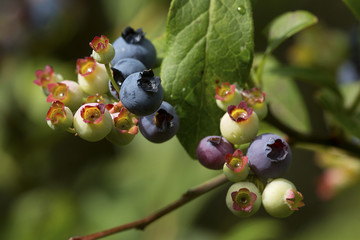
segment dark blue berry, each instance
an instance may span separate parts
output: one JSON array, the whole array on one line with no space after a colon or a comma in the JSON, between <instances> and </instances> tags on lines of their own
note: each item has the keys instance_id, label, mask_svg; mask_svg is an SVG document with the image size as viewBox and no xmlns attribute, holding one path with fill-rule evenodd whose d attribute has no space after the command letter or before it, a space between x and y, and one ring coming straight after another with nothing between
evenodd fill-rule
<instances>
[{"instance_id":1,"label":"dark blue berry","mask_svg":"<svg viewBox=\"0 0 360 240\"><path fill-rule=\"evenodd\" d=\"M130 112L135 114L139 116L144 116L149 115L155 112L160 106L163 100L163 89L161 85L161 81L159 77L155 77L152 70L144 70L146 71L131 74L126 78L121 87L120 92L120 101Z\"/></svg>"},{"instance_id":2,"label":"dark blue berry","mask_svg":"<svg viewBox=\"0 0 360 240\"><path fill-rule=\"evenodd\" d=\"M292 157L291 154L291 150L288 144L284 139L279 136L275 134L268 133L266 134L262 134L255 138L251 143L247 151L247 155L249 163L250 168L254 171L256 175L262 178L275 178L279 177L285 173L290 166Z\"/></svg>"},{"instance_id":3,"label":"dark blue berry","mask_svg":"<svg viewBox=\"0 0 360 240\"><path fill-rule=\"evenodd\" d=\"M173 106L168 103L163 101L159 109L154 113L147 116L140 117L138 125L140 131L145 138L152 142L157 143L161 143L166 141L172 138L177 132L179 128L179 119L177 114Z\"/></svg>"},{"instance_id":4,"label":"dark blue berry","mask_svg":"<svg viewBox=\"0 0 360 240\"><path fill-rule=\"evenodd\" d=\"M144 64L138 60L137 59L129 58L124 58L119 61L112 67L113 75L115 81L119 87L120 88L125 79L132 73L141 72L145 70L146 70L146 68ZM118 100L120 99L119 94L115 89L112 84L110 80L109 83L109 89L112 96Z\"/></svg>"},{"instance_id":5,"label":"dark blue berry","mask_svg":"<svg viewBox=\"0 0 360 240\"><path fill-rule=\"evenodd\" d=\"M222 169L224 164L226 160L225 158L226 154L235 152L233 145L224 138L219 136L208 136L203 138L198 145L197 150L197 157L200 163L207 168L217 170Z\"/></svg>"},{"instance_id":6,"label":"dark blue berry","mask_svg":"<svg viewBox=\"0 0 360 240\"><path fill-rule=\"evenodd\" d=\"M135 30L130 27L127 27L119 38L114 41L113 46L115 50L115 55L111 62L113 66L119 61L124 58L134 58L140 61L148 68L153 67L156 61L156 50L154 46L151 41L145 38L143 31L140 29Z\"/></svg>"}]
</instances>

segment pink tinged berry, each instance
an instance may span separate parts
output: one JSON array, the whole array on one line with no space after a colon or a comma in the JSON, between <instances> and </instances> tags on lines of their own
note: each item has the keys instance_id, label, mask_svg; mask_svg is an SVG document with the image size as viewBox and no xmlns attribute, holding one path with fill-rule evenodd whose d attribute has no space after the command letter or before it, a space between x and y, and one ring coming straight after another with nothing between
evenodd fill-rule
<instances>
[{"instance_id":1,"label":"pink tinged berry","mask_svg":"<svg viewBox=\"0 0 360 240\"><path fill-rule=\"evenodd\" d=\"M227 193L226 199L226 203L229 210L235 215L239 217L248 217L256 213L259 209L261 205L261 195L255 184L248 182L237 182L232 185L229 189Z\"/></svg>"},{"instance_id":2,"label":"pink tinged berry","mask_svg":"<svg viewBox=\"0 0 360 240\"><path fill-rule=\"evenodd\" d=\"M200 141L197 148L197 157L200 163L207 168L216 170L221 169L222 169L225 162L225 158L226 154L231 153L231 155L234 151L234 146L230 143L224 138L219 136L207 136Z\"/></svg>"},{"instance_id":3,"label":"pink tinged berry","mask_svg":"<svg viewBox=\"0 0 360 240\"><path fill-rule=\"evenodd\" d=\"M115 144L120 145L124 145L129 144L138 132L138 118L133 114L129 112L126 108L122 107L120 111L112 114L111 115L113 119L113 126L111 131L106 137L106 139Z\"/></svg>"},{"instance_id":4,"label":"pink tinged berry","mask_svg":"<svg viewBox=\"0 0 360 240\"><path fill-rule=\"evenodd\" d=\"M98 141L102 139L108 135L112 128L113 124L112 118L109 112L106 108L105 104L99 103L89 103L81 106L76 112L74 116L74 126L75 130L79 136L85 140L92 142Z\"/></svg>"},{"instance_id":5,"label":"pink tinged berry","mask_svg":"<svg viewBox=\"0 0 360 240\"><path fill-rule=\"evenodd\" d=\"M86 100L86 103L104 103L105 101L104 96L99 94L95 94L95 95L88 96Z\"/></svg>"},{"instance_id":6,"label":"pink tinged berry","mask_svg":"<svg viewBox=\"0 0 360 240\"><path fill-rule=\"evenodd\" d=\"M247 178L250 169L248 165L248 159L245 155L244 157L243 154L241 150L237 149L233 154L226 154L225 159L227 160L226 161L223 167L223 171L228 180L232 181L233 182L238 182L243 180Z\"/></svg>"},{"instance_id":7,"label":"pink tinged berry","mask_svg":"<svg viewBox=\"0 0 360 240\"><path fill-rule=\"evenodd\" d=\"M101 37L96 36L89 44L93 51L91 56L95 59L96 62L103 64L108 64L114 58L115 54L115 50L113 46L109 43L109 39L105 36L101 34Z\"/></svg>"},{"instance_id":8,"label":"pink tinged berry","mask_svg":"<svg viewBox=\"0 0 360 240\"><path fill-rule=\"evenodd\" d=\"M226 138L230 142L233 144L241 144L248 143L256 137L259 127L259 120L256 114L252 109L247 106L246 102L242 101L237 106L233 105L229 106L227 111L221 119L220 124L220 129L222 136Z\"/></svg>"},{"instance_id":9,"label":"pink tinged berry","mask_svg":"<svg viewBox=\"0 0 360 240\"><path fill-rule=\"evenodd\" d=\"M122 103L119 101L120 102L116 102L113 104L107 104L106 107L108 111L112 114L115 113L120 112L123 107L124 107Z\"/></svg>"},{"instance_id":10,"label":"pink tinged berry","mask_svg":"<svg viewBox=\"0 0 360 240\"><path fill-rule=\"evenodd\" d=\"M268 214L274 217L280 218L284 218L290 216L295 211L299 210L299 208L304 206L302 194L296 190L296 188L293 183L283 178L277 178L272 181L266 185L262 195L262 202L265 209Z\"/></svg>"},{"instance_id":11,"label":"pink tinged berry","mask_svg":"<svg viewBox=\"0 0 360 240\"><path fill-rule=\"evenodd\" d=\"M241 91L241 95L243 100L250 106L251 106L256 113L259 119L261 120L266 117L268 110L267 105L265 101L265 96L266 96L265 92L263 92L258 88L252 88L252 89Z\"/></svg>"},{"instance_id":12,"label":"pink tinged berry","mask_svg":"<svg viewBox=\"0 0 360 240\"><path fill-rule=\"evenodd\" d=\"M279 136L275 134L269 133L259 135L253 140L249 146L247 152L247 156L249 160L249 165L256 175L264 179L269 178L276 178L281 176L287 171L291 164L292 155L291 150L288 144L284 139Z\"/></svg>"},{"instance_id":13,"label":"pink tinged berry","mask_svg":"<svg viewBox=\"0 0 360 240\"><path fill-rule=\"evenodd\" d=\"M246 188L242 188L238 191L232 192L231 195L233 203L233 209L236 211L240 211L251 212L252 210L253 204L256 200L257 199L257 195L252 192L251 192Z\"/></svg>"},{"instance_id":14,"label":"pink tinged berry","mask_svg":"<svg viewBox=\"0 0 360 240\"><path fill-rule=\"evenodd\" d=\"M240 103L241 101L241 95L239 91L240 90L237 90L235 85L227 82L223 82L225 83L221 83L221 85L216 87L215 92L215 97L218 107L224 111L227 111L227 107L231 105L236 105Z\"/></svg>"},{"instance_id":15,"label":"pink tinged berry","mask_svg":"<svg viewBox=\"0 0 360 240\"><path fill-rule=\"evenodd\" d=\"M58 83L49 83L48 88L49 94L47 98L47 102L51 102L58 101L62 102L73 111L75 111L82 103L83 93L79 86L76 82L68 80L65 80Z\"/></svg>"},{"instance_id":16,"label":"pink tinged berry","mask_svg":"<svg viewBox=\"0 0 360 240\"><path fill-rule=\"evenodd\" d=\"M53 70L53 69L50 65L46 65L44 70L38 70L35 72L36 78L36 79L34 82L35 85L41 86L45 94L45 95L49 95L48 88L48 84L53 83L59 82L63 80L62 76L60 74L56 74Z\"/></svg>"},{"instance_id":17,"label":"pink tinged berry","mask_svg":"<svg viewBox=\"0 0 360 240\"><path fill-rule=\"evenodd\" d=\"M46 120L49 127L54 130L65 130L71 127L73 123L73 114L69 108L64 105L65 104L59 101L54 101L56 102L53 102L47 114Z\"/></svg>"},{"instance_id":18,"label":"pink tinged berry","mask_svg":"<svg viewBox=\"0 0 360 240\"><path fill-rule=\"evenodd\" d=\"M77 60L77 73L78 81L79 85L84 92L90 95L101 94L107 93L109 89L108 84L109 78L106 70L105 65L98 63L91 57L85 57L85 58Z\"/></svg>"}]
</instances>

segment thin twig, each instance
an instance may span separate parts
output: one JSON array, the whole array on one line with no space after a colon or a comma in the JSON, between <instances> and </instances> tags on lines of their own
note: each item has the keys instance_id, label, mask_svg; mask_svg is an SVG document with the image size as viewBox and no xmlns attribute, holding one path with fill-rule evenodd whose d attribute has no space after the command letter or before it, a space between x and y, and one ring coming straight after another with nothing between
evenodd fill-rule
<instances>
[{"instance_id":1,"label":"thin twig","mask_svg":"<svg viewBox=\"0 0 360 240\"><path fill-rule=\"evenodd\" d=\"M120 89L115 80L113 77L110 67L109 63L106 63L105 66L107 73L113 86L118 93L119 93Z\"/></svg>"},{"instance_id":2,"label":"thin twig","mask_svg":"<svg viewBox=\"0 0 360 240\"><path fill-rule=\"evenodd\" d=\"M71 237L69 240L93 240L101 238L130 229L136 229L143 230L150 224L165 215L171 212L193 200L198 197L206 193L227 182L226 176L222 174L209 180L195 187L190 189L186 192L177 200L167 206L152 214L146 217L133 222L122 225L109 229L99 232L84 236Z\"/></svg>"}]
</instances>

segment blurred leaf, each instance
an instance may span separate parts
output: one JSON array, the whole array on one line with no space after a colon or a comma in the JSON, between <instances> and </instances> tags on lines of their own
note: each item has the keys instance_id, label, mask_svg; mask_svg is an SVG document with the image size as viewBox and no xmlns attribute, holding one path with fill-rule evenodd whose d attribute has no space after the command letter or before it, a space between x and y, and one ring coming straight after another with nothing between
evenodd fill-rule
<instances>
[{"instance_id":1,"label":"blurred leaf","mask_svg":"<svg viewBox=\"0 0 360 240\"><path fill-rule=\"evenodd\" d=\"M290 77L279 74L272 70L280 67L279 63L273 58L268 57L266 62L264 71L263 76L263 89L266 93L267 102L269 103L270 110L277 119L285 124L289 127L297 130L304 133L309 133L311 129L310 120L308 114L307 109L302 96L297 86L295 81Z\"/></svg>"},{"instance_id":2,"label":"blurred leaf","mask_svg":"<svg viewBox=\"0 0 360 240\"><path fill-rule=\"evenodd\" d=\"M349 8L353 13L360 22L360 1L358 0L343 0L343 1Z\"/></svg>"},{"instance_id":3,"label":"blurred leaf","mask_svg":"<svg viewBox=\"0 0 360 240\"><path fill-rule=\"evenodd\" d=\"M332 92L326 89L322 90L317 96L318 100L323 107L329 114L336 125L344 130L351 136L355 136L360 138L360 119L355 116L349 116L345 110L340 97L336 95Z\"/></svg>"},{"instance_id":4,"label":"blurred leaf","mask_svg":"<svg viewBox=\"0 0 360 240\"><path fill-rule=\"evenodd\" d=\"M9 225L4 232L4 239L14 239L31 240L35 239L40 240L45 240L68 239L68 229L75 225L74 219L74 214L76 211L73 199L66 191L51 189L43 189L34 189L22 195L15 203L11 210L11 215Z\"/></svg>"},{"instance_id":5,"label":"blurred leaf","mask_svg":"<svg viewBox=\"0 0 360 240\"><path fill-rule=\"evenodd\" d=\"M261 219L258 218L245 221L241 221L232 228L221 240L240 240L238 239L244 240L267 239L280 239L283 229L281 221L277 220L278 219L266 218Z\"/></svg>"},{"instance_id":6,"label":"blurred leaf","mask_svg":"<svg viewBox=\"0 0 360 240\"><path fill-rule=\"evenodd\" d=\"M295 236L290 239L297 240L317 240L321 239L332 240L346 239L351 240L355 240L359 238L360 232L360 228L358 227L360 210L359 205L360 197L360 193L358 185L344 191L339 195L338 195L334 201L324 202L321 204L326 213L321 216L315 222L313 218L310 224L304 224L298 223L303 226L297 231Z\"/></svg>"},{"instance_id":7,"label":"blurred leaf","mask_svg":"<svg viewBox=\"0 0 360 240\"><path fill-rule=\"evenodd\" d=\"M306 11L298 10L299 11L290 12L283 14L272 21L267 28L268 42L268 46L265 53L271 53L275 49L285 40L300 31L314 24L318 21L316 17L312 14Z\"/></svg>"},{"instance_id":8,"label":"blurred leaf","mask_svg":"<svg viewBox=\"0 0 360 240\"><path fill-rule=\"evenodd\" d=\"M153 45L155 46L157 58L156 62L155 67L159 67L160 66L162 61L166 54L166 36L167 35L163 34L162 35L152 40Z\"/></svg>"},{"instance_id":9,"label":"blurred leaf","mask_svg":"<svg viewBox=\"0 0 360 240\"><path fill-rule=\"evenodd\" d=\"M344 107L347 108L351 107L354 102L354 101L358 100L355 98L357 98L360 91L360 81L356 81L351 83L345 84L340 85L340 90L344 99ZM358 104L358 108L354 110L360 111L360 104Z\"/></svg>"},{"instance_id":10,"label":"blurred leaf","mask_svg":"<svg viewBox=\"0 0 360 240\"><path fill-rule=\"evenodd\" d=\"M299 67L289 66L281 66L273 68L270 71L278 75L289 77L301 80L322 88L327 88L331 90L336 94L341 97L341 94L338 87L335 82L335 79L329 74L325 72L318 69L312 68Z\"/></svg>"},{"instance_id":11,"label":"blurred leaf","mask_svg":"<svg viewBox=\"0 0 360 240\"><path fill-rule=\"evenodd\" d=\"M178 137L181 143L190 155L195 159L195 152L199 141L205 136L219 134L219 124L220 118L223 113L217 106L214 98L216 85L220 82L237 82L241 87L246 83L252 61L254 43L253 42L253 27L251 6L249 0L226 0L222 1L198 0L183 1L179 0L174 0L170 8L167 29L167 40L168 52L163 62L161 72L162 83L165 90L165 100L175 106L181 121Z\"/></svg>"}]
</instances>

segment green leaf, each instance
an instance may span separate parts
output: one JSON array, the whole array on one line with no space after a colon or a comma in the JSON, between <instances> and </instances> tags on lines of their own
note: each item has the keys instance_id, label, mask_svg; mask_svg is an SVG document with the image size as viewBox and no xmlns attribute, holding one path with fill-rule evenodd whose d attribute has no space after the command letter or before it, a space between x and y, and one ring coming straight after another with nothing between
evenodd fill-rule
<instances>
[{"instance_id":1,"label":"green leaf","mask_svg":"<svg viewBox=\"0 0 360 240\"><path fill-rule=\"evenodd\" d=\"M340 97L336 95L332 92L326 89L325 89L317 95L317 99L319 102L330 116L333 123L342 129L348 134L355 137L360 138L360 120L358 116L350 115L347 113L341 101Z\"/></svg>"},{"instance_id":2,"label":"green leaf","mask_svg":"<svg viewBox=\"0 0 360 240\"><path fill-rule=\"evenodd\" d=\"M316 23L317 23L317 18L312 14L306 11L298 10L299 11L290 12L283 14L272 21L269 25L267 29L268 41L268 46L265 53L270 53L280 45L283 41L292 36L298 32Z\"/></svg>"},{"instance_id":3,"label":"green leaf","mask_svg":"<svg viewBox=\"0 0 360 240\"><path fill-rule=\"evenodd\" d=\"M360 1L358 0L343 0L343 1L349 8L353 13L358 20L360 21Z\"/></svg>"},{"instance_id":4,"label":"green leaf","mask_svg":"<svg viewBox=\"0 0 360 240\"><path fill-rule=\"evenodd\" d=\"M291 77L279 74L272 70L280 68L280 64L276 59L271 56L269 56L264 67L263 80L263 89L266 93L267 102L269 103L269 107L273 115L280 121L289 127L294 129L303 133L309 133L311 129L310 119L308 113L304 100L295 82Z\"/></svg>"},{"instance_id":5,"label":"green leaf","mask_svg":"<svg viewBox=\"0 0 360 240\"><path fill-rule=\"evenodd\" d=\"M332 91L339 96L341 96L340 90L339 89L333 76L325 72L318 69L312 68L299 67L291 66L280 66L270 69L271 72L278 75L285 76L298 79L309 83L322 88L326 88Z\"/></svg>"},{"instance_id":6,"label":"green leaf","mask_svg":"<svg viewBox=\"0 0 360 240\"><path fill-rule=\"evenodd\" d=\"M173 0L170 8L167 27L167 54L162 63L161 72L162 84L165 90L165 100L171 103L176 109L180 119L180 127L177 137L192 158L196 158L196 147L202 138L209 135L218 135L220 118L224 114L217 106L215 100L215 87L220 82L237 82L240 86L244 86L247 80L252 62L254 45L253 40L253 26L250 0Z\"/></svg>"}]
</instances>

